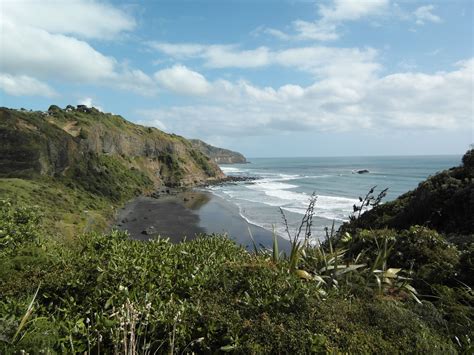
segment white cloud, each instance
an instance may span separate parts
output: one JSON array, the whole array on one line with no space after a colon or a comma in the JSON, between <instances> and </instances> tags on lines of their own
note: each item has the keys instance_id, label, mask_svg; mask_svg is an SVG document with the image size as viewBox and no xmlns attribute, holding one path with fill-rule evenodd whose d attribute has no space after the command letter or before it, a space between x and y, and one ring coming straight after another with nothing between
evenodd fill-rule
<instances>
[{"instance_id":1,"label":"white cloud","mask_svg":"<svg viewBox=\"0 0 474 355\"><path fill-rule=\"evenodd\" d=\"M74 38L59 34L53 34L41 29L16 24L8 20L2 22L2 55L0 61L2 69L10 73L32 75L43 78L49 78L71 80L88 82L97 80L110 79L114 74L115 62L113 58L104 56L85 42Z\"/></svg>"},{"instance_id":2,"label":"white cloud","mask_svg":"<svg viewBox=\"0 0 474 355\"><path fill-rule=\"evenodd\" d=\"M328 41L335 40L339 38L339 34L337 32L337 25L334 23L322 21L314 22L309 22L301 20L297 20L293 22L293 27L297 34L294 36L290 36L289 39L305 40L309 40Z\"/></svg>"},{"instance_id":3,"label":"white cloud","mask_svg":"<svg viewBox=\"0 0 474 355\"><path fill-rule=\"evenodd\" d=\"M157 86L154 80L148 75L141 70L137 69L132 69L125 65L121 65L114 74L111 79L107 84L110 86L124 90L135 92L144 96L152 96L156 94L157 90Z\"/></svg>"},{"instance_id":4,"label":"white cloud","mask_svg":"<svg viewBox=\"0 0 474 355\"><path fill-rule=\"evenodd\" d=\"M284 41L291 40L292 36L280 30L271 28L266 28L263 26L258 27L253 33L254 35L258 36L258 34L262 32L275 37L281 40L286 40Z\"/></svg>"},{"instance_id":5,"label":"white cloud","mask_svg":"<svg viewBox=\"0 0 474 355\"><path fill-rule=\"evenodd\" d=\"M53 97L58 95L49 85L34 78L24 75L20 75L16 76L3 73L0 73L0 88L8 94L15 96L36 96Z\"/></svg>"},{"instance_id":6,"label":"white cloud","mask_svg":"<svg viewBox=\"0 0 474 355\"><path fill-rule=\"evenodd\" d=\"M210 82L211 88L202 101L207 103L139 111L143 124L152 124L189 137L231 137L239 134L258 135L307 130L320 131L347 131L355 128L375 130L401 128L450 130L471 127L474 113L472 76L473 78L474 58L457 64L452 71L431 74L421 73L396 73L380 77L377 71L368 70L360 75L335 75L335 68L324 70L311 86L303 87L296 85L284 85L278 88L254 86L250 83L241 81L234 83L222 80ZM344 73L345 62L340 62L340 70Z\"/></svg>"},{"instance_id":7,"label":"white cloud","mask_svg":"<svg viewBox=\"0 0 474 355\"><path fill-rule=\"evenodd\" d=\"M172 44L174 43L156 42L148 42L149 47L177 59L198 58L204 59L207 66L214 68L236 67L243 68L248 68L266 66L269 62L269 56L270 50L265 47L260 47L250 50L242 50L236 45L208 45L198 44L180 43Z\"/></svg>"},{"instance_id":8,"label":"white cloud","mask_svg":"<svg viewBox=\"0 0 474 355\"><path fill-rule=\"evenodd\" d=\"M80 99L78 102L79 105L84 105L90 108L94 107L100 111L104 112L103 108L95 103L94 103L92 98L90 97L87 97Z\"/></svg>"},{"instance_id":9,"label":"white cloud","mask_svg":"<svg viewBox=\"0 0 474 355\"><path fill-rule=\"evenodd\" d=\"M219 68L232 67L248 68L266 66L269 62L269 49L265 47L261 47L251 50L239 50L225 46L209 46L205 53L205 58L209 67Z\"/></svg>"},{"instance_id":10,"label":"white cloud","mask_svg":"<svg viewBox=\"0 0 474 355\"><path fill-rule=\"evenodd\" d=\"M433 12L432 12L435 8L435 6L431 5L425 5L427 6L422 6L417 8L414 12L413 14L418 25L423 25L427 22L438 23L442 22L441 18L437 15L433 14Z\"/></svg>"},{"instance_id":11,"label":"white cloud","mask_svg":"<svg viewBox=\"0 0 474 355\"><path fill-rule=\"evenodd\" d=\"M362 77L366 78L371 76L375 72L379 70L380 66L376 61L377 51L371 48L367 48L362 50L357 48L343 48L320 46L311 46L307 47L300 47L288 49L273 53L273 63L280 65L290 67L309 72L320 78L333 77L344 77L348 79L356 76L357 78Z\"/></svg>"},{"instance_id":12,"label":"white cloud","mask_svg":"<svg viewBox=\"0 0 474 355\"><path fill-rule=\"evenodd\" d=\"M90 83L131 90L144 94L151 94L156 91L156 84L142 71L129 68L112 57L102 54L85 41L74 37L72 35L91 38L108 38L134 27L134 22L127 15L109 5L100 4L93 1L75 1L66 3L49 1L45 2L2 1L2 11L0 15L0 45L1 51L0 64L2 72L14 76L28 76L36 80L61 81L77 83Z\"/></svg>"},{"instance_id":13,"label":"white cloud","mask_svg":"<svg viewBox=\"0 0 474 355\"><path fill-rule=\"evenodd\" d=\"M0 0L3 16L18 24L24 24L30 27L41 29L54 34L68 34L75 35L86 38L110 39L125 31L131 31L135 26L135 20L125 12L108 4L85 0L60 1Z\"/></svg>"},{"instance_id":14,"label":"white cloud","mask_svg":"<svg viewBox=\"0 0 474 355\"><path fill-rule=\"evenodd\" d=\"M164 88L180 94L199 95L206 94L210 89L210 85L205 78L201 74L191 70L182 65L175 65L172 67L158 71L153 75L156 79Z\"/></svg>"},{"instance_id":15,"label":"white cloud","mask_svg":"<svg viewBox=\"0 0 474 355\"><path fill-rule=\"evenodd\" d=\"M474 58L456 64L457 69L450 72L439 72L434 74L414 73L399 73L386 76L377 81L369 95L374 98L368 104L369 109L378 112L381 120L392 126L399 127L445 129L468 127L473 127L474 107L474 88L473 84L474 70Z\"/></svg>"},{"instance_id":16,"label":"white cloud","mask_svg":"<svg viewBox=\"0 0 474 355\"><path fill-rule=\"evenodd\" d=\"M198 44L186 43L174 44L170 43L150 41L151 42L146 43L152 48L170 56L177 58L186 58L190 57L201 56L205 50L206 46Z\"/></svg>"},{"instance_id":17,"label":"white cloud","mask_svg":"<svg viewBox=\"0 0 474 355\"><path fill-rule=\"evenodd\" d=\"M243 50L234 45L223 46L219 45L207 45L197 44L190 48L199 48L199 51L187 51L182 48L188 48L189 44L151 43L152 48L178 59L186 59L199 58L203 60L205 66L212 68L239 68L260 67L272 65L278 65L308 72L316 76L337 75L349 77L362 75L366 76L378 70L380 66L375 61L378 52L371 48L360 49L356 48L343 48L319 46L296 47L278 51L273 51L265 47Z\"/></svg>"},{"instance_id":18,"label":"white cloud","mask_svg":"<svg viewBox=\"0 0 474 355\"><path fill-rule=\"evenodd\" d=\"M326 22L336 22L357 20L363 17L376 15L381 13L388 8L391 0L334 0L332 4L328 6L326 5L320 5L319 9L319 13L322 17L321 21Z\"/></svg>"},{"instance_id":19,"label":"white cloud","mask_svg":"<svg viewBox=\"0 0 474 355\"><path fill-rule=\"evenodd\" d=\"M300 20L296 20L292 22L294 33L289 34L277 29L267 28L262 31L283 40L307 40L328 41L337 40L340 36L338 29L343 22L360 20L365 17L377 16L386 13L390 5L390 0L334 0L328 5L322 4L318 6L319 19L312 22Z\"/></svg>"}]
</instances>

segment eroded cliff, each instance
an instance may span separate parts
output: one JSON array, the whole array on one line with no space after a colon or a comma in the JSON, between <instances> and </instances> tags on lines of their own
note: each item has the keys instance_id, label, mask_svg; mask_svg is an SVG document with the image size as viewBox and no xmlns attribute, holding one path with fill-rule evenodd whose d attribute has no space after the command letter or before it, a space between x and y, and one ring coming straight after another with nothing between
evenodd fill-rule
<instances>
[{"instance_id":1,"label":"eroded cliff","mask_svg":"<svg viewBox=\"0 0 474 355\"><path fill-rule=\"evenodd\" d=\"M246 158L240 153L226 149L216 147L208 144L200 140L196 139L191 139L190 141L195 148L199 150L204 154L208 156L215 162L219 164L234 164L247 163Z\"/></svg>"},{"instance_id":2,"label":"eroded cliff","mask_svg":"<svg viewBox=\"0 0 474 355\"><path fill-rule=\"evenodd\" d=\"M93 178L89 175L111 175L115 171L127 174L143 181L149 181L146 185L188 186L212 180L223 178L223 174L215 162L193 147L191 143L183 137L165 133L157 129L133 124L120 116L101 112L93 108L83 106L62 108L52 105L47 112L36 112L22 111L4 108L0 109L0 177L19 177L26 178L38 175L75 178Z\"/></svg>"}]
</instances>

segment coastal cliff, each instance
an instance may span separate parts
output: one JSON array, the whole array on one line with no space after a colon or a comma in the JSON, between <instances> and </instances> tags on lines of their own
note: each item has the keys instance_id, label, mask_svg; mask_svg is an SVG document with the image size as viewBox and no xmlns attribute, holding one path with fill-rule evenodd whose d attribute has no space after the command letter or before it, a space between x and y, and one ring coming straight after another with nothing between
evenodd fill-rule
<instances>
[{"instance_id":1,"label":"coastal cliff","mask_svg":"<svg viewBox=\"0 0 474 355\"><path fill-rule=\"evenodd\" d=\"M94 108L68 106L65 110L53 105L47 112L31 112L0 108L0 135L2 142L0 149L0 177L30 177L36 175L55 177L69 177L74 179L75 174L84 175L87 171L94 175L111 173L111 166L136 176L154 186L188 186L223 178L224 174L220 170L217 164L192 146L190 142L184 138L173 134L167 134L157 129L133 124L120 116L101 112Z\"/></svg>"},{"instance_id":2,"label":"coastal cliff","mask_svg":"<svg viewBox=\"0 0 474 355\"><path fill-rule=\"evenodd\" d=\"M0 197L30 206L37 205L44 215L44 223L49 232L73 237L79 233L93 231L103 231L109 224L117 207L135 196L148 193L162 187L180 187L197 185L226 178L214 161L193 147L191 143L183 137L165 133L157 129L133 124L120 116L106 113L84 106L67 106L65 110L53 105L45 112L0 108Z\"/></svg>"},{"instance_id":3,"label":"coastal cliff","mask_svg":"<svg viewBox=\"0 0 474 355\"><path fill-rule=\"evenodd\" d=\"M193 147L199 150L204 154L209 157L215 162L219 164L234 164L247 163L246 158L240 153L226 149L216 147L208 144L200 140L196 139L191 139L190 142L192 143Z\"/></svg>"}]
</instances>

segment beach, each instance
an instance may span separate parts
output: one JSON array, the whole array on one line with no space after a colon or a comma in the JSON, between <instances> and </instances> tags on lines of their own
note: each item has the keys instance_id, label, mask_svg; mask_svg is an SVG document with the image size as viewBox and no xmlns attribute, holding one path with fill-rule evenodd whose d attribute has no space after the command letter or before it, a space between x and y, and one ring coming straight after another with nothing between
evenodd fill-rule
<instances>
[{"instance_id":1,"label":"beach","mask_svg":"<svg viewBox=\"0 0 474 355\"><path fill-rule=\"evenodd\" d=\"M132 239L143 240L148 240L159 237L168 238L175 243L185 240L191 240L202 234L226 234L231 239L250 250L254 249L251 234L256 245L260 247L271 248L273 241L273 232L247 222L239 213L238 207L220 197L208 192L191 190L160 195L156 197L140 196L129 202L118 211L114 227L120 230L127 231ZM280 251L289 252L289 241L277 236Z\"/></svg>"}]
</instances>

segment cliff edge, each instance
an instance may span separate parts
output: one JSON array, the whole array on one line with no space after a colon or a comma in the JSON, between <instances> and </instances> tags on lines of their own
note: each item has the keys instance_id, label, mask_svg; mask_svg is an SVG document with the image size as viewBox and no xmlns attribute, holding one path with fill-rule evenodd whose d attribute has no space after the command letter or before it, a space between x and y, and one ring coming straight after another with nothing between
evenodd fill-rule
<instances>
[{"instance_id":1,"label":"cliff edge","mask_svg":"<svg viewBox=\"0 0 474 355\"><path fill-rule=\"evenodd\" d=\"M221 179L224 175L215 162L193 147L192 143L180 136L165 133L155 128L141 126L130 122L120 116L101 112L96 109L80 105L76 107L67 106L64 110L53 104L46 112L19 110L0 108L0 177L13 177L28 178L34 176L68 177L75 180L101 176L113 175L114 171L120 171L153 186L189 186L209 181Z\"/></svg>"},{"instance_id":2,"label":"cliff edge","mask_svg":"<svg viewBox=\"0 0 474 355\"><path fill-rule=\"evenodd\" d=\"M197 149L207 156L211 158L211 159L218 164L232 164L247 163L246 158L240 153L226 149L216 147L208 144L200 140L196 139L191 139L190 141L195 149Z\"/></svg>"}]
</instances>

